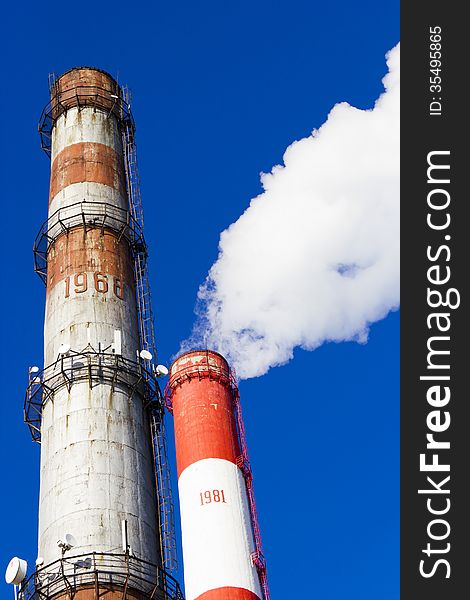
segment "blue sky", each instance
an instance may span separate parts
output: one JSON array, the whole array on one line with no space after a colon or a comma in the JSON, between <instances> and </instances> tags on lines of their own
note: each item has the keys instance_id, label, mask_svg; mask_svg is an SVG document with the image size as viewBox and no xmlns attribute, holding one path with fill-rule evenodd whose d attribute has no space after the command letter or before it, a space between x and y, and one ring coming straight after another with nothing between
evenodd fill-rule
<instances>
[{"instance_id":1,"label":"blue sky","mask_svg":"<svg viewBox=\"0 0 470 600\"><path fill-rule=\"evenodd\" d=\"M150 270L160 362L168 362L191 330L196 292L216 258L219 235L246 209L250 199L260 193L259 173L281 162L285 147L322 124L333 105L344 100L360 108L370 108L382 90L381 80L386 71L384 56L399 40L399 2L282 2L261 0L232 2L143 2L103 4L15 3L3 9L1 70L4 81L2 182L3 186L2 356L4 397L0 409L2 474L0 565L6 565L13 554L35 561L39 455L21 418L28 366L42 363L44 286L32 269L32 244L47 211L49 161L40 149L36 123L48 96L47 75L80 65L94 65L109 71L132 89L147 237L151 255ZM310 353L298 349L290 364L240 384L272 598L389 600L398 598L398 373L399 314L394 313L372 327L368 344L328 344ZM1 578L1 598L11 593Z\"/></svg>"}]
</instances>

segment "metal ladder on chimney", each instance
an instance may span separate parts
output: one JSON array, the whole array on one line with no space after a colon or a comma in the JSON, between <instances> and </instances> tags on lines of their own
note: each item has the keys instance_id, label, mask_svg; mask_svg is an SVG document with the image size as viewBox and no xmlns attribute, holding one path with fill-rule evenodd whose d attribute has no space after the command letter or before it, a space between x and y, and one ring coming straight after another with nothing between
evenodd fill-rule
<instances>
[{"instance_id":1,"label":"metal ladder on chimney","mask_svg":"<svg viewBox=\"0 0 470 600\"><path fill-rule=\"evenodd\" d=\"M164 404L162 395L157 383L159 402L151 407L151 416L150 421L157 488L157 495L160 525L160 541L163 565L168 572L174 572L177 568L176 536L174 526L174 511L164 424ZM136 248L134 255L134 269L136 285L136 296L139 319L139 332L141 344L141 348L149 351L155 360L157 356L151 300L151 295L147 267L147 249L144 243L141 248ZM143 229L144 222L138 172L135 139L135 127L132 118L123 119L122 133L126 181L130 213L139 226ZM128 113L130 116L130 96L127 88L121 87L122 97L128 108Z\"/></svg>"}]
</instances>

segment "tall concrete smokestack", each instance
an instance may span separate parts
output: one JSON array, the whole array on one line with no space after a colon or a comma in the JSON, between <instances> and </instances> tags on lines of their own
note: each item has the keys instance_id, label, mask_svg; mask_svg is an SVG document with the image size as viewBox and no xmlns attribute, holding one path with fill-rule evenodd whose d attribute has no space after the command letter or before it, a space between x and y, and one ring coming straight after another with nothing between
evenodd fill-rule
<instances>
[{"instance_id":1,"label":"tall concrete smokestack","mask_svg":"<svg viewBox=\"0 0 470 600\"><path fill-rule=\"evenodd\" d=\"M202 350L183 354L171 366L169 383L166 393L168 405L173 410L178 473L186 596L187 600L269 600L269 594L253 491L251 471L249 464L237 387L224 358L215 352Z\"/></svg>"},{"instance_id":2,"label":"tall concrete smokestack","mask_svg":"<svg viewBox=\"0 0 470 600\"><path fill-rule=\"evenodd\" d=\"M34 589L43 598L160 598L183 598L176 583L164 570L173 541L165 476L162 399L151 360L155 354L140 203L135 170L134 123L124 91L109 74L94 68L73 68L51 83L51 101L42 116L40 128L43 145L52 159L48 218L35 243L36 269L46 282L46 306L44 336L44 370L32 369L24 411L34 439L41 442L41 468L39 514L38 570L24 591L25 598L34 597Z\"/></svg>"}]
</instances>

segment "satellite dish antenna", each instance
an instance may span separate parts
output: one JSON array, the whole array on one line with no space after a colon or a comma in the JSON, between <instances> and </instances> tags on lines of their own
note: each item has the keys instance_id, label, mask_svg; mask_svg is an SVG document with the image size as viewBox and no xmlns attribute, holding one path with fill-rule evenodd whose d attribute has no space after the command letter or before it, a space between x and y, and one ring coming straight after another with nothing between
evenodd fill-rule
<instances>
[{"instance_id":1,"label":"satellite dish antenna","mask_svg":"<svg viewBox=\"0 0 470 600\"><path fill-rule=\"evenodd\" d=\"M30 373L35 373L39 372L39 367L37 366L33 366L31 367L30 368Z\"/></svg>"},{"instance_id":2,"label":"satellite dish antenna","mask_svg":"<svg viewBox=\"0 0 470 600\"><path fill-rule=\"evenodd\" d=\"M149 351L145 350L142 350L140 353L140 357L145 360L152 360L152 355Z\"/></svg>"},{"instance_id":3,"label":"satellite dish antenna","mask_svg":"<svg viewBox=\"0 0 470 600\"><path fill-rule=\"evenodd\" d=\"M44 563L44 558L41 556L40 556L36 559L36 563L35 563L37 567L41 567Z\"/></svg>"},{"instance_id":4,"label":"satellite dish antenna","mask_svg":"<svg viewBox=\"0 0 470 600\"><path fill-rule=\"evenodd\" d=\"M160 364L158 365L157 365L155 369L155 373L157 377L166 376L168 375L168 368L165 366Z\"/></svg>"},{"instance_id":5,"label":"satellite dish antenna","mask_svg":"<svg viewBox=\"0 0 470 600\"><path fill-rule=\"evenodd\" d=\"M59 346L58 351L59 355L64 355L70 351L70 345L64 343Z\"/></svg>"},{"instance_id":6,"label":"satellite dish antenna","mask_svg":"<svg viewBox=\"0 0 470 600\"><path fill-rule=\"evenodd\" d=\"M58 539L57 544L61 549L63 554L72 548L77 545L77 543L75 537L71 534L65 534L64 540L59 540Z\"/></svg>"},{"instance_id":7,"label":"satellite dish antenna","mask_svg":"<svg viewBox=\"0 0 470 600\"><path fill-rule=\"evenodd\" d=\"M41 383L41 379L39 377L35 377L32 379L32 383L35 385L37 385Z\"/></svg>"},{"instance_id":8,"label":"satellite dish antenna","mask_svg":"<svg viewBox=\"0 0 470 600\"><path fill-rule=\"evenodd\" d=\"M26 577L27 569L27 561L17 557L12 558L7 567L5 574L5 580L7 584L19 585Z\"/></svg>"}]
</instances>

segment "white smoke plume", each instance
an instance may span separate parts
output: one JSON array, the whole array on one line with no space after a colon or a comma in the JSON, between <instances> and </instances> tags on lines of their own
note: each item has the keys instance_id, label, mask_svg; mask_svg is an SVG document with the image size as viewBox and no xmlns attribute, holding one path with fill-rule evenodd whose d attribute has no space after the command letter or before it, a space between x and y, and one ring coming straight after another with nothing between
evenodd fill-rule
<instances>
[{"instance_id":1,"label":"white smoke plume","mask_svg":"<svg viewBox=\"0 0 470 600\"><path fill-rule=\"evenodd\" d=\"M265 374L270 367L282 364L292 359L295 346L311 350L328 341L367 341L369 326L399 306L399 129L400 49L398 45L387 54L388 73L383 80L385 91L370 110L360 110L346 103L336 104L325 123L308 137L295 142L287 148L283 158L284 166L276 165L271 173L260 175L264 192L252 200L249 207L239 219L221 234L218 258L199 290L196 311L198 316L191 338L182 344L182 350L203 346L217 350L228 358L242 379Z\"/></svg>"}]
</instances>

